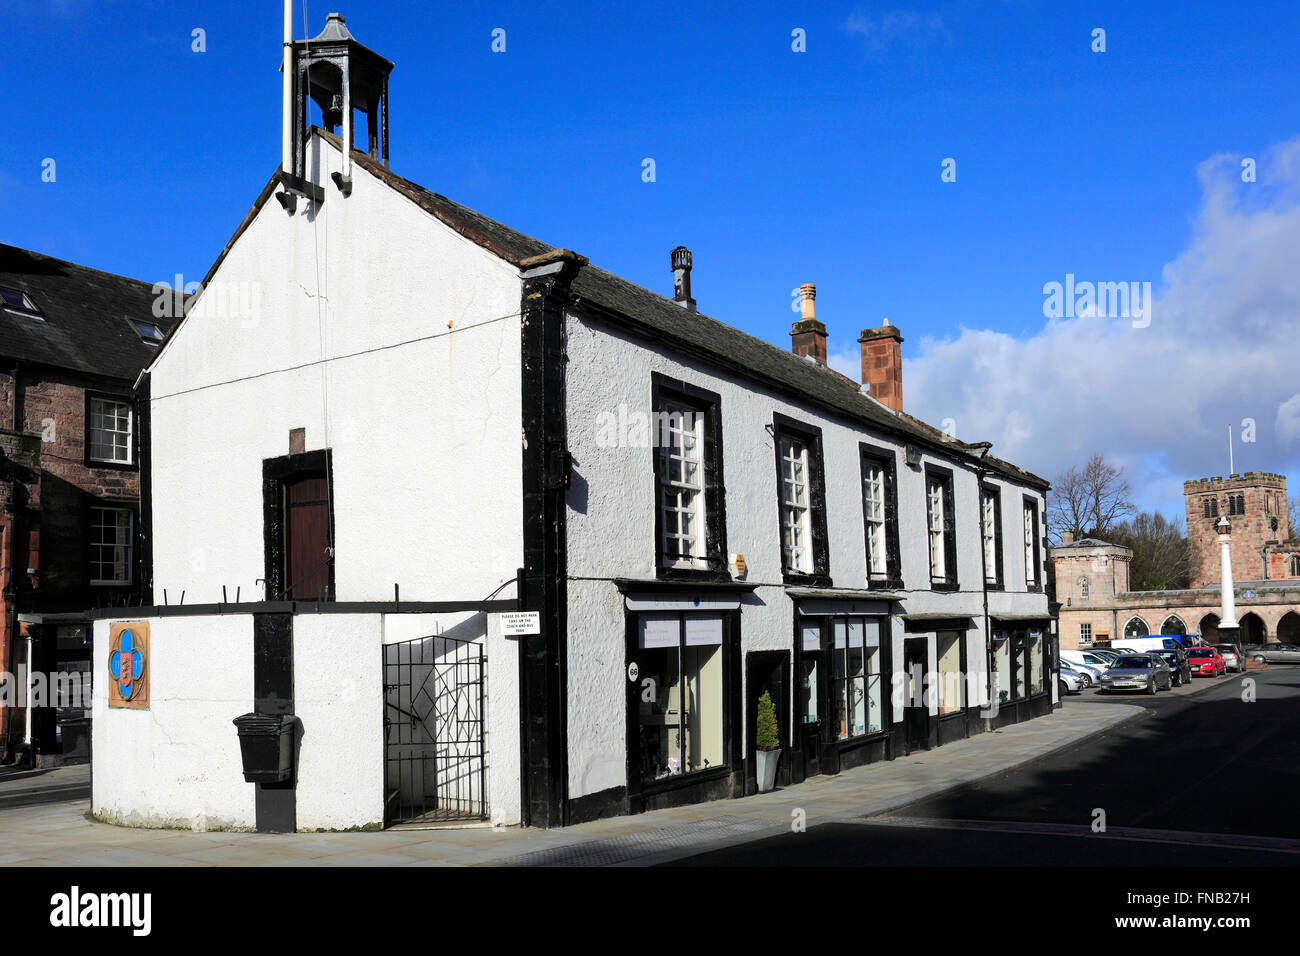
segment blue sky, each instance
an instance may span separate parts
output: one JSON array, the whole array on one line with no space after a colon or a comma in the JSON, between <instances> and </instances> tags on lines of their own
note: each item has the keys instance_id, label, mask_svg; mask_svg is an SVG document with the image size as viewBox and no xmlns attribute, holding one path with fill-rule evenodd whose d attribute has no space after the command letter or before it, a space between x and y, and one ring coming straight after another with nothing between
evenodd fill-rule
<instances>
[{"instance_id":1,"label":"blue sky","mask_svg":"<svg viewBox=\"0 0 1300 956\"><path fill-rule=\"evenodd\" d=\"M934 423L952 417L962 439L995 441L994 451L1049 476L1099 449L1128 467L1140 504L1180 514L1182 479L1226 472L1226 426L1254 419L1257 441L1238 446L1237 468L1289 472L1300 460L1300 390L1294 357L1300 298L1292 273L1300 246L1300 99L1295 94L1300 4L1018 2L750 4L434 4L401 0L333 0L295 8L296 35L319 33L330 9L340 8L356 38L397 63L392 78L392 167L397 173L647 286L670 294L669 249L682 242L695 252L694 292L701 310L781 345L788 343L792 288L814 281L836 366L852 371L858 331L889 316L905 333L905 406ZM279 2L10 0L6 7L5 134L0 141L0 240L142 279L201 278L279 161ZM1151 281L1159 304L1150 329L1093 316L1048 323L1042 286L1069 273L1084 281ZM1240 157L1258 160L1258 182L1240 183ZM506 29L506 53L489 50L494 27ZM956 182L941 182L941 162L956 159ZM192 52L192 29L206 30L206 53ZM56 182L41 182L43 159L56 160ZM1095 27L1106 29L1106 52L1091 51ZM793 29L806 31L806 53L791 50ZM656 161L656 182L641 181L645 157Z\"/></svg>"}]
</instances>

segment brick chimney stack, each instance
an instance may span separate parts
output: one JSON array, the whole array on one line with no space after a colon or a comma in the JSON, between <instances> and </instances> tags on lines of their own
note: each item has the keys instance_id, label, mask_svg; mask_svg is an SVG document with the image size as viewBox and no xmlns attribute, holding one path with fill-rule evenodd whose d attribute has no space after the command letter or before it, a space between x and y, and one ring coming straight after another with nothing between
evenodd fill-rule
<instances>
[{"instance_id":1,"label":"brick chimney stack","mask_svg":"<svg viewBox=\"0 0 1300 956\"><path fill-rule=\"evenodd\" d=\"M691 285L690 278L693 260L691 251L683 246L679 246L671 251L671 266L674 277L674 302L692 312L697 312L696 302L691 296Z\"/></svg>"},{"instance_id":2,"label":"brick chimney stack","mask_svg":"<svg viewBox=\"0 0 1300 956\"><path fill-rule=\"evenodd\" d=\"M800 286L801 319L793 325L790 333L792 340L792 351L797 355L810 356L824 366L827 361L827 333L824 324L816 319L814 303L816 295L816 288L814 284L806 283Z\"/></svg>"},{"instance_id":3,"label":"brick chimney stack","mask_svg":"<svg viewBox=\"0 0 1300 956\"><path fill-rule=\"evenodd\" d=\"M884 318L880 327L863 330L859 339L861 346L862 383L867 386L871 397L897 412L902 412L901 347L903 340L900 330Z\"/></svg>"}]
</instances>

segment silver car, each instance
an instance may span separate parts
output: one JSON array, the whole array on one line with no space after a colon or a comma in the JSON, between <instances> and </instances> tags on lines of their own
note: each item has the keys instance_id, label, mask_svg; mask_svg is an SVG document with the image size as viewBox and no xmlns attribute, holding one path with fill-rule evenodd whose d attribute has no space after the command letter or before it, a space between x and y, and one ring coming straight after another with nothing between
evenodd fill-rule
<instances>
[{"instance_id":1,"label":"silver car","mask_svg":"<svg viewBox=\"0 0 1300 956\"><path fill-rule=\"evenodd\" d=\"M1225 661L1226 669L1236 672L1244 670L1246 659L1237 645L1228 643L1212 645L1218 650Z\"/></svg>"},{"instance_id":2,"label":"silver car","mask_svg":"<svg viewBox=\"0 0 1300 956\"><path fill-rule=\"evenodd\" d=\"M1138 690L1153 695L1160 689L1170 689L1172 685L1171 672L1166 662L1156 654L1128 654L1120 657L1109 671L1102 675L1098 692L1129 690Z\"/></svg>"},{"instance_id":3,"label":"silver car","mask_svg":"<svg viewBox=\"0 0 1300 956\"><path fill-rule=\"evenodd\" d=\"M1270 664L1293 663L1300 663L1300 646L1286 643L1270 642L1264 644L1248 646L1245 650L1247 658L1258 661L1263 660Z\"/></svg>"}]
</instances>

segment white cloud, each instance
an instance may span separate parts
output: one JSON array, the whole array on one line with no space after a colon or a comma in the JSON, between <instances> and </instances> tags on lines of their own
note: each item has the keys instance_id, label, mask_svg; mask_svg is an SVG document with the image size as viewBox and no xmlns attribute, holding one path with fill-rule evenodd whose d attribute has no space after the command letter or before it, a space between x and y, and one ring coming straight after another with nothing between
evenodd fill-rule
<instances>
[{"instance_id":1,"label":"white cloud","mask_svg":"<svg viewBox=\"0 0 1300 956\"><path fill-rule=\"evenodd\" d=\"M925 15L913 10L896 9L874 18L863 10L854 11L843 26L850 35L861 36L869 52L877 52L893 41L904 39L922 39L943 29L943 20L940 14Z\"/></svg>"},{"instance_id":2,"label":"white cloud","mask_svg":"<svg viewBox=\"0 0 1300 956\"><path fill-rule=\"evenodd\" d=\"M1276 427L1279 438L1282 442L1289 445L1300 442L1300 393L1297 393L1279 405L1276 416Z\"/></svg>"},{"instance_id":3,"label":"white cloud","mask_svg":"<svg viewBox=\"0 0 1300 956\"><path fill-rule=\"evenodd\" d=\"M1027 339L989 330L963 328L954 337L922 339L903 371L905 409L928 422L956 419L959 439L993 441L995 454L1049 477L1099 450L1127 468L1141 504L1181 513L1181 480L1227 473L1227 426L1237 430L1236 470L1282 471L1300 462L1300 394L1296 393L1300 353L1300 272L1294 260L1300 245L1300 138L1278 146L1261 158L1258 184L1240 182L1240 156L1216 155L1199 166L1202 200L1189 244L1164 267L1149 328L1135 328L1133 320L1089 316L1049 320ZM855 356L845 349L830 364L856 378ZM1241 443L1244 418L1259 422L1254 444ZM1079 276L1094 281L1132 280L1133 276Z\"/></svg>"}]
</instances>

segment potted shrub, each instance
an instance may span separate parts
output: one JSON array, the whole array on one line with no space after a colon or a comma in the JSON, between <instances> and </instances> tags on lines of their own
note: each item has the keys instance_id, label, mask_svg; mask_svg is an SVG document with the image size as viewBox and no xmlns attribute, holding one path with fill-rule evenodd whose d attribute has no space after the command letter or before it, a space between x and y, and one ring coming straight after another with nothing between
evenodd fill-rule
<instances>
[{"instance_id":1,"label":"potted shrub","mask_svg":"<svg viewBox=\"0 0 1300 956\"><path fill-rule=\"evenodd\" d=\"M779 728L775 707L769 692L764 691L757 703L756 735L755 739L757 760L757 782L760 793L774 789L776 773L781 753Z\"/></svg>"}]
</instances>

